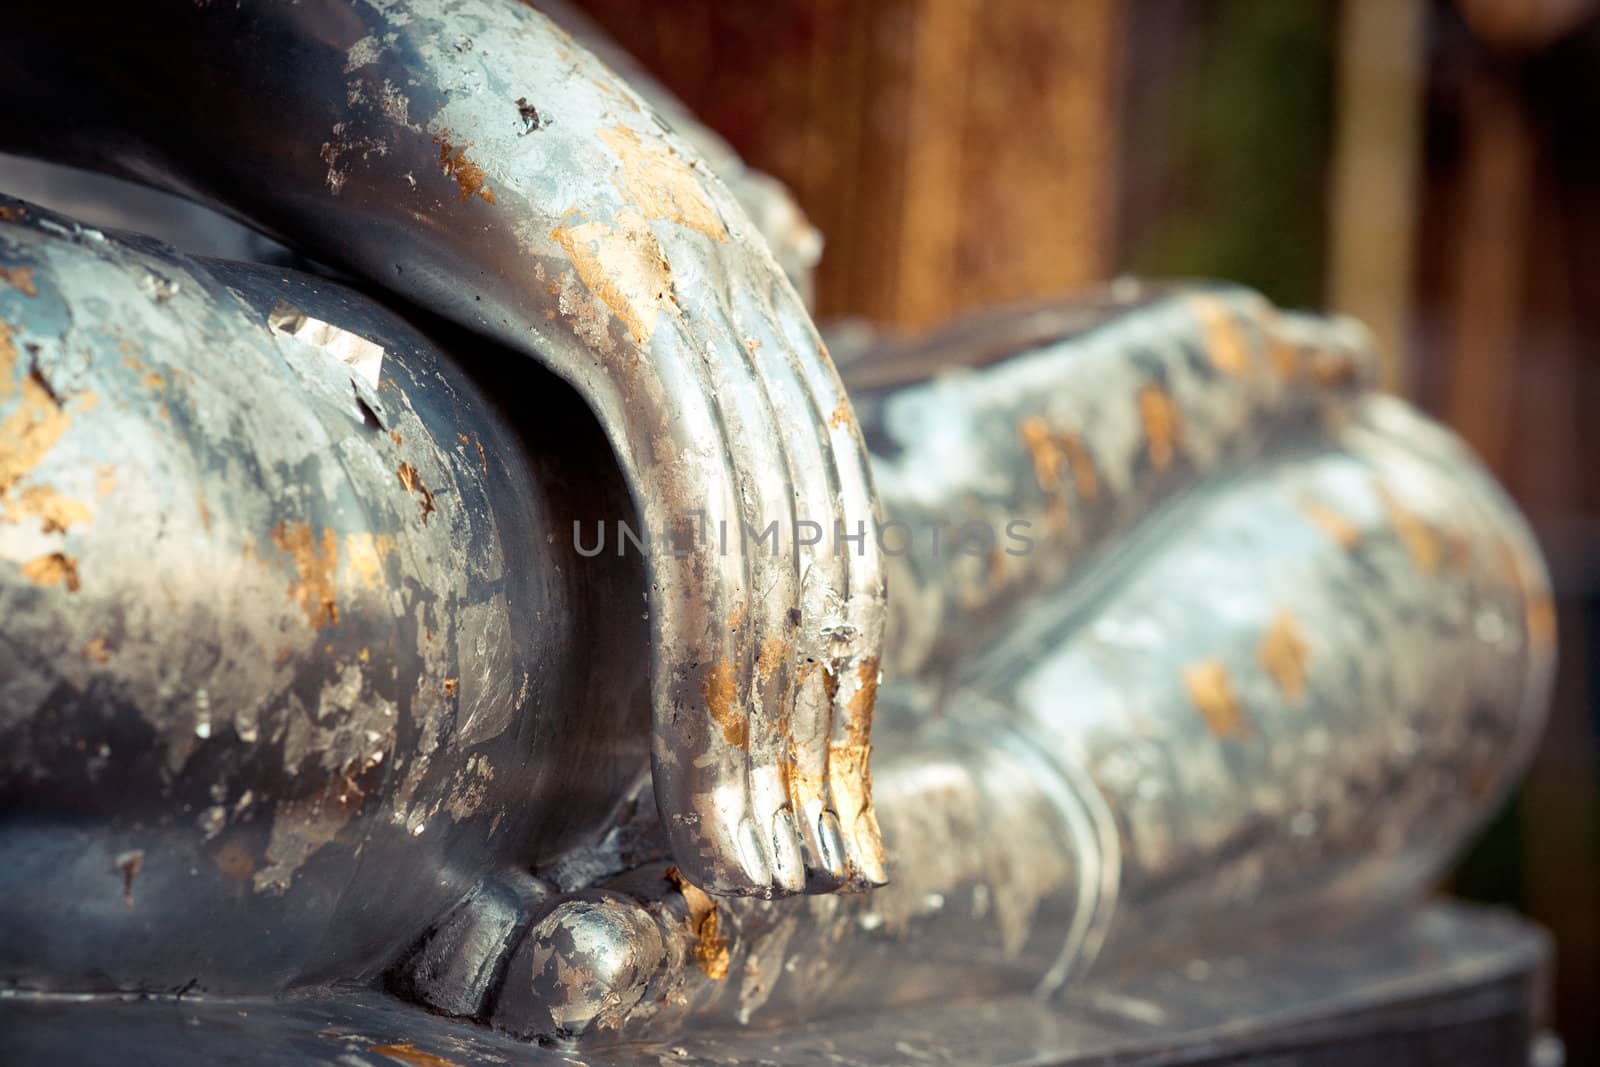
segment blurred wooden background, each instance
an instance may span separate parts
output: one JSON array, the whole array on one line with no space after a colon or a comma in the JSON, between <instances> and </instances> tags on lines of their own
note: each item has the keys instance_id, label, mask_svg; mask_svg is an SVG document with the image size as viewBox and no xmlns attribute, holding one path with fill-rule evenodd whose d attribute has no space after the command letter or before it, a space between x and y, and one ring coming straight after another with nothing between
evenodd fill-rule
<instances>
[{"instance_id":1,"label":"blurred wooden background","mask_svg":"<svg viewBox=\"0 0 1600 1067\"><path fill-rule=\"evenodd\" d=\"M700 0L584 0L582 6L755 165L786 181L827 240L817 288L819 319L860 316L891 330L921 330L978 307L1058 295L1118 273L1227 277L1256 286L1281 304L1350 310L1372 325L1385 357L1385 382L1458 428L1532 516L1557 580L1563 658L1553 719L1532 777L1454 876L1455 892L1517 906L1554 929L1560 949L1555 1018L1574 1064L1600 1062L1600 792L1597 783L1600 467L1586 431L1600 399L1600 271L1588 271L1587 250L1600 247L1600 23L1594 0L771 0L759 5Z\"/></svg>"},{"instance_id":2,"label":"blurred wooden background","mask_svg":"<svg viewBox=\"0 0 1600 1067\"><path fill-rule=\"evenodd\" d=\"M934 325L958 311L1071 289L1104 276L1113 256L1125 9L1115 0L879 0L776 0L761 4L596 0L582 6L745 156L789 185L828 242L817 291L820 316L862 315L877 323L906 328Z\"/></svg>"}]
</instances>

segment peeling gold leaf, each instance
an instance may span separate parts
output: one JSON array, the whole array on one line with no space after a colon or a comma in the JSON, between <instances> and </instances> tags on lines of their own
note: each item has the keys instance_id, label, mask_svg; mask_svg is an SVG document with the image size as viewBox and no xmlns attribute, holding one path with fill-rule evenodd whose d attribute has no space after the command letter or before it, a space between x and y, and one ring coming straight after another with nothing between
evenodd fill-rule
<instances>
[{"instance_id":1,"label":"peeling gold leaf","mask_svg":"<svg viewBox=\"0 0 1600 1067\"><path fill-rule=\"evenodd\" d=\"M270 535L279 550L290 555L295 574L289 585L289 595L298 601L312 628L318 629L339 623L339 611L335 597L334 579L338 560L338 537L332 529L324 529L320 539L313 534L309 523L279 523Z\"/></svg>"},{"instance_id":2,"label":"peeling gold leaf","mask_svg":"<svg viewBox=\"0 0 1600 1067\"><path fill-rule=\"evenodd\" d=\"M60 552L54 552L33 559L23 564L20 570L22 577L38 585L48 587L64 583L68 592L75 592L79 590L80 584L76 560Z\"/></svg>"},{"instance_id":3,"label":"peeling gold leaf","mask_svg":"<svg viewBox=\"0 0 1600 1067\"><path fill-rule=\"evenodd\" d=\"M599 131L599 139L616 154L621 163L618 184L620 190L645 218L665 220L684 226L716 241L727 241L729 233L707 196L696 170L667 144L659 142L644 142L630 129L619 126Z\"/></svg>"},{"instance_id":4,"label":"peeling gold leaf","mask_svg":"<svg viewBox=\"0 0 1600 1067\"><path fill-rule=\"evenodd\" d=\"M1150 384L1143 387L1138 394L1138 410L1148 443L1148 451L1152 466L1159 471L1164 470L1171 464L1181 439L1181 427L1180 418L1172 398L1158 385Z\"/></svg>"},{"instance_id":5,"label":"peeling gold leaf","mask_svg":"<svg viewBox=\"0 0 1600 1067\"><path fill-rule=\"evenodd\" d=\"M749 724L741 709L737 706L734 669L731 665L724 661L713 665L708 669L701 686L701 692L713 721L719 726L726 742L737 748L746 748L749 740Z\"/></svg>"},{"instance_id":6,"label":"peeling gold leaf","mask_svg":"<svg viewBox=\"0 0 1600 1067\"><path fill-rule=\"evenodd\" d=\"M643 346L650 341L658 313L664 308L676 312L671 296L672 284L670 266L647 222L638 213L619 213L614 225L599 221L582 222L552 230L551 237L563 248L583 285L627 327L636 345Z\"/></svg>"},{"instance_id":7,"label":"peeling gold leaf","mask_svg":"<svg viewBox=\"0 0 1600 1067\"><path fill-rule=\"evenodd\" d=\"M668 867L664 876L681 894L688 909L688 926L694 938L693 953L696 963L705 974L714 981L724 980L728 974L730 962L730 943L719 931L718 907L715 900L702 890L688 881L676 867Z\"/></svg>"},{"instance_id":8,"label":"peeling gold leaf","mask_svg":"<svg viewBox=\"0 0 1600 1067\"><path fill-rule=\"evenodd\" d=\"M0 281L4 282L27 297L32 298L37 296L37 289L35 284L33 268L19 267L12 268L0 268Z\"/></svg>"},{"instance_id":9,"label":"peeling gold leaf","mask_svg":"<svg viewBox=\"0 0 1600 1067\"><path fill-rule=\"evenodd\" d=\"M1292 702L1299 702L1305 695L1309 646L1301 631L1293 614L1286 610L1278 614L1260 642L1257 653L1260 664L1286 698Z\"/></svg>"},{"instance_id":10,"label":"peeling gold leaf","mask_svg":"<svg viewBox=\"0 0 1600 1067\"><path fill-rule=\"evenodd\" d=\"M1250 736L1251 730L1231 682L1226 666L1222 661L1213 659L1186 666L1182 672L1182 682L1189 699L1200 712L1208 729L1214 736L1227 740L1240 740Z\"/></svg>"}]
</instances>

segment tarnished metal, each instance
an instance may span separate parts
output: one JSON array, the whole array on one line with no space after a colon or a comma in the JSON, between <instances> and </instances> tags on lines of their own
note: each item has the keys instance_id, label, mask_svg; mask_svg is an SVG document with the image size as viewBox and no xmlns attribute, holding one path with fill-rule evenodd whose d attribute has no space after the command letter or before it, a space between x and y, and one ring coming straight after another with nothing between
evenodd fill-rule
<instances>
[{"instance_id":1,"label":"tarnished metal","mask_svg":"<svg viewBox=\"0 0 1600 1067\"><path fill-rule=\"evenodd\" d=\"M298 1052L332 1032L328 1056L440 1063L401 1034L420 1006L504 1032L426 1018L433 1047L491 1062L516 1038L603 1048L601 1059L758 1057L767 1031L785 1060L1011 1062L1084 1048L1092 1017L1221 1028L1218 1013L1148 1004L1149 975L1256 954L1261 1012L1296 957L1285 942L1353 939L1347 968L1301 1001L1332 1013L1419 972L1383 945L1506 975L1540 955L1529 939L1402 913L1520 773L1540 728L1552 669L1553 623L1544 568L1522 519L1454 437L1371 387L1371 344L1353 322L1280 312L1236 287L1117 285L1075 304L986 317L923 343L858 346L841 385L793 288L734 199L650 106L539 12L490 0L256 3L114 9L93 25L30 6L0 42L4 145L136 176L205 199L355 280L196 257L0 197L0 1005L37 1051L65 995L247 996ZM876 1040L932 1005L959 1006L919 1044ZM65 82L51 64L65 48L94 60ZM318 990L320 1007L290 1009L265 997Z\"/></svg>"},{"instance_id":2,"label":"tarnished metal","mask_svg":"<svg viewBox=\"0 0 1600 1067\"><path fill-rule=\"evenodd\" d=\"M1116 299L1074 335L993 364L864 395L863 422L876 449L886 517L914 536L888 538L897 608L889 649L898 665L880 699L876 788L891 863L891 884L863 897L798 902L720 902L709 936L690 899L660 867L635 869L610 883L681 946L617 994L635 1008L566 1019L564 1034L613 1028L668 1035L682 1028L774 1022L949 998L1071 991L1073 978L1236 942L1241 929L1328 928L1407 900L1434 877L1524 767L1543 720L1553 655L1549 590L1536 548L1516 513L1454 438L1368 386L1371 350L1352 323L1279 315L1251 293L1212 288ZM500 1012L496 1023L529 1034L550 1023ZM554 945L569 936L554 928L534 933Z\"/></svg>"},{"instance_id":3,"label":"tarnished metal","mask_svg":"<svg viewBox=\"0 0 1600 1067\"><path fill-rule=\"evenodd\" d=\"M194 996L81 1003L58 997L0 1001L5 1046L16 1062L122 1066L132 1059L157 1059L166 1067L210 1067L215 1064L327 1067L468 1067L479 1064L723 1067L741 1063L844 1067L915 1063L951 1067L1108 1067L1130 1063L1179 1063L1201 1067L1282 1067L1287 1063L1445 1063L1453 1067L1503 1067L1527 1063L1535 973L1550 949L1538 932L1507 917L1437 905L1373 927L1342 931L1337 940L1312 936L1253 943L1248 956L1230 951L1080 984L1074 998L1051 1003L1024 996L944 1003L897 1012L863 1010L774 1030L757 1027L701 1032L683 1038L599 1051L527 1043L507 1034L424 1013L370 991L350 990L264 1002Z\"/></svg>"},{"instance_id":4,"label":"tarnished metal","mask_svg":"<svg viewBox=\"0 0 1600 1067\"><path fill-rule=\"evenodd\" d=\"M809 309L814 295L814 272L824 247L822 235L803 213L786 187L770 176L749 166L720 135L698 120L694 115L631 56L614 43L589 17L567 0L543 0L535 6L621 77L646 100L654 115L690 144L702 162L730 190ZM534 114L530 122L544 122Z\"/></svg>"},{"instance_id":5,"label":"tarnished metal","mask_svg":"<svg viewBox=\"0 0 1600 1067\"><path fill-rule=\"evenodd\" d=\"M800 300L737 202L636 92L535 9L501 0L368 4L322 1L308 4L156 5L112 9L90 23L39 7L16 13L1 48L0 90L15 117L0 134L6 147L112 170L199 197L557 371L596 413L621 461L643 528L679 535L695 515L757 531L871 522L875 510L865 454L841 386ZM832 758L830 738L865 719L883 624L884 583L875 543L838 555L823 544L695 559L659 552L650 558L655 790L678 861L699 883L720 892L768 895L881 882L883 861L860 761ZM60 85L53 56L70 53L82 76Z\"/></svg>"},{"instance_id":6,"label":"tarnished metal","mask_svg":"<svg viewBox=\"0 0 1600 1067\"><path fill-rule=\"evenodd\" d=\"M1370 383L1372 366L1364 335L1357 326L1275 311L1254 293L1222 287L1163 290L1126 281L1076 306L993 318L981 324L991 347L981 349L967 330L859 367L854 399L878 441L875 471L886 513L903 526L890 533L894 632L888 661L894 674L943 674L1014 619L1018 608L1072 582L1114 550L1125 551L1128 534L1154 511L1217 474L1248 464L1283 442L1285 433ZM982 354L993 362L981 371L958 362ZM946 524L943 540L928 535L937 521ZM900 388L875 383L910 375Z\"/></svg>"},{"instance_id":7,"label":"tarnished metal","mask_svg":"<svg viewBox=\"0 0 1600 1067\"><path fill-rule=\"evenodd\" d=\"M317 975L376 973L503 859L530 866L573 845L647 763L642 575L638 559L584 559L548 532L628 506L603 436L565 388L525 360L505 362L474 383L420 334L362 296L322 280L260 267L188 260L150 242L127 242L13 200L1 202L0 267L27 286L0 286L0 591L6 620L0 645L0 780L7 826L0 840L9 903L0 911L0 953L9 982L51 988L271 990ZM384 352L378 388L332 353L271 326L285 305ZM513 428L484 394L523 395L532 421ZM112 871L117 892L91 892Z\"/></svg>"},{"instance_id":8,"label":"tarnished metal","mask_svg":"<svg viewBox=\"0 0 1600 1067\"><path fill-rule=\"evenodd\" d=\"M1444 433L1363 388L1361 333L1347 324L1275 315L1259 300L1228 289L1146 294L1060 340L983 367L865 393L898 587L933 627L896 629L878 775L894 884L861 898L743 904L713 900L666 862L648 791L619 792L643 771L630 696L646 684L643 666L626 662L637 558L582 556L562 516L601 521L623 491L590 482L575 513L569 474L601 472L606 451L596 428L517 438L433 344L368 302L330 282L222 263L198 264L10 201L4 297L14 402L6 554L15 562L6 674L11 789L115 780L156 807L92 824L76 864L41 866L37 833L59 834L57 822L6 835L12 867L47 892L6 913L11 966L65 989L108 969L119 988L259 989L397 960L396 987L447 1011L487 1015L524 1036L815 1017L848 1006L1054 988L1098 960L1157 951L1197 918L1247 909L1253 923L1329 912L1346 918L1418 886L1432 874L1521 764L1538 724L1549 668L1548 600L1536 555L1513 511ZM238 931L250 913L286 932L274 937L274 966L242 947L197 970L178 930L209 899L216 923ZM526 891L479 888L420 948L400 952L474 887L532 867L553 882L553 907L514 951L539 908L512 918ZM137 928L118 883L72 912L82 939L28 935L57 925L87 867L114 869L130 854L129 897L147 894ZM377 892L383 857L453 872L422 893ZM501 548L547 528L546 549L508 566ZM379 389L342 355L383 353ZM216 653L184 652L192 632L224 630ZM128 623L122 605L164 602L171 614ZM192 818L162 818L177 795L192 793ZM559 957L583 987L541 978ZM986 526L996 543L963 544L962 525Z\"/></svg>"}]
</instances>

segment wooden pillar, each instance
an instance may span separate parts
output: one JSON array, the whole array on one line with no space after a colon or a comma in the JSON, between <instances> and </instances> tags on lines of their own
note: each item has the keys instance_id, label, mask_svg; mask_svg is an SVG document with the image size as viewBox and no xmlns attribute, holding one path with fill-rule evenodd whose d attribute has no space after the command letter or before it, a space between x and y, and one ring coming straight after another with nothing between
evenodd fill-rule
<instances>
[{"instance_id":1,"label":"wooden pillar","mask_svg":"<svg viewBox=\"0 0 1600 1067\"><path fill-rule=\"evenodd\" d=\"M1407 358L1410 346L1413 267L1418 232L1416 202L1421 157L1426 7L1422 0L1345 0L1340 17L1335 118L1336 124L1330 219L1329 307L1362 320L1373 332L1381 358L1381 382L1391 392L1406 393L1410 386Z\"/></svg>"},{"instance_id":2,"label":"wooden pillar","mask_svg":"<svg viewBox=\"0 0 1600 1067\"><path fill-rule=\"evenodd\" d=\"M887 328L924 329L967 309L1068 293L1111 273L1125 4L1120 0L895 0L777 0L761 5L732 5L706 0L661 5L645 0L589 0L584 6L613 35L755 165L787 183L827 240L817 286L819 318L859 315Z\"/></svg>"}]
</instances>

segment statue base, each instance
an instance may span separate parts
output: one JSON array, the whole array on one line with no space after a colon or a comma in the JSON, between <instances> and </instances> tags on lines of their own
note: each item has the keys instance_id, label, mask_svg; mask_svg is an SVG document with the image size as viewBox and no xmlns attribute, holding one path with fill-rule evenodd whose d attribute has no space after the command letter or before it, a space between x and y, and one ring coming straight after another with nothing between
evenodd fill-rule
<instances>
[{"instance_id":1,"label":"statue base","mask_svg":"<svg viewBox=\"0 0 1600 1067\"><path fill-rule=\"evenodd\" d=\"M814 1064L835 1067L872 1064L1053 1065L1068 1067L1109 1064L1345 1064L1521 1067L1526 1064L1551 947L1544 931L1509 914L1437 902L1335 937L1252 948L1248 953L1188 959L1174 968L1077 983L1053 1006L1020 997L813 1022L785 1029L698 1033L665 1043L580 1051L530 1045L483 1027L435 1016L375 991L333 989L273 999L214 997L198 991L158 998L0 993L0 1059L13 1063L210 1065L214 1063L455 1067L508 1064Z\"/></svg>"}]
</instances>

